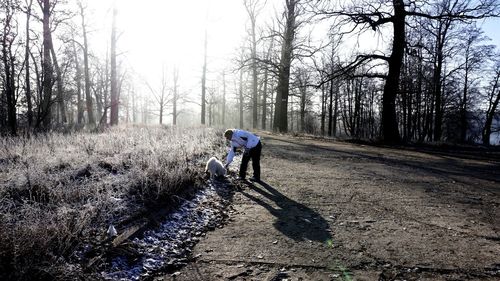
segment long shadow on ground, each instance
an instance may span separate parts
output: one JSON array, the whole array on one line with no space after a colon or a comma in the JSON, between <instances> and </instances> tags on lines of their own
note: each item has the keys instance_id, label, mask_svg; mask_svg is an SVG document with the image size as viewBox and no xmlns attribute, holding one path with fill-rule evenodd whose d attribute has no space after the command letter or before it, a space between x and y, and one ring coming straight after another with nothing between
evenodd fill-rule
<instances>
[{"instance_id":1,"label":"long shadow on ground","mask_svg":"<svg viewBox=\"0 0 500 281\"><path fill-rule=\"evenodd\" d=\"M323 217L313 210L300 203L290 199L268 184L264 182L260 182L260 187L253 184L248 185L250 189L262 195L262 199L242 190L241 193L248 198L254 201L268 210L272 215L276 217L276 221L273 224L275 228L288 237L296 241L304 241L308 240L326 243L332 239L331 234L327 231L329 227L328 224ZM270 204L265 199L272 201Z\"/></svg>"},{"instance_id":2,"label":"long shadow on ground","mask_svg":"<svg viewBox=\"0 0 500 281\"><path fill-rule=\"evenodd\" d=\"M453 205L454 215L461 214L470 220L479 221L486 225L491 225L493 231L497 230L498 218L495 212L500 194L500 189L493 183L500 183L500 161L491 159L471 162L462 159L470 159L459 154L435 159L430 159L423 155L415 155L407 156L402 148L382 148L385 150L367 149L351 150L333 146L326 146L300 142L296 140L267 137L277 142L272 143L273 149L268 149L273 157L292 160L296 162L301 161L306 164L315 162L325 166L331 163L339 163L339 169L349 169L360 168L355 175L368 175L364 179L381 178L385 181L392 181L396 183L391 185L391 189L382 187L387 190L397 189L402 192L408 189L414 190L419 189L429 194L425 200L431 200L428 206L438 203L448 207ZM416 209L406 208L398 208L390 211L400 217L405 217L412 220L425 214L414 213ZM364 168L364 163L382 164L378 169L389 171L393 168L396 172L387 174L379 173L376 169ZM498 235L479 236L489 240L498 241ZM435 181L427 182L426 177L433 177ZM434 152L420 152L424 154L434 155ZM488 180L492 183L477 184ZM406 179L405 173L413 175ZM391 205L382 207L392 209ZM469 207L472 212L465 212ZM433 215L441 216L439 214L429 213ZM461 213L459 209L465 209ZM372 203L378 204L376 200ZM411 192L407 195L412 196Z\"/></svg>"}]
</instances>

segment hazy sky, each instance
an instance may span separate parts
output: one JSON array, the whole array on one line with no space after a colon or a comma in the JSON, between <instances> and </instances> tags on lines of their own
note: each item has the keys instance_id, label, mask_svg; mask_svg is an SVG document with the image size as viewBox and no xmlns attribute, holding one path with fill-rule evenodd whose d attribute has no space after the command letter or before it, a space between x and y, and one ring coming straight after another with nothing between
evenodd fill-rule
<instances>
[{"instance_id":1,"label":"hazy sky","mask_svg":"<svg viewBox=\"0 0 500 281\"><path fill-rule=\"evenodd\" d=\"M177 65L180 69L183 77L194 72L200 76L203 60L203 46L205 29L208 35L208 45L209 63L219 65L221 60L230 59L230 55L234 52L240 42L245 31L245 19L240 11L242 7L240 1L222 0L185 0L181 1L171 0L160 1L156 0L122 0L117 1L118 13L117 27L122 33L118 42L118 47L122 53L122 57L138 73L142 74L148 79L153 80L155 76L160 76L162 65L166 65L167 69ZM89 1L100 20L95 22L100 29L109 30L111 0L93 0ZM105 49L106 47L103 43L109 42L109 31L104 33L105 37L95 42Z\"/></svg>"},{"instance_id":2,"label":"hazy sky","mask_svg":"<svg viewBox=\"0 0 500 281\"><path fill-rule=\"evenodd\" d=\"M123 33L118 44L128 60L139 69L148 68L158 63L175 64L181 65L186 70L193 68L200 68L203 54L203 41L205 29L208 33L209 56L213 60L228 59L242 43L245 33L247 21L247 17L242 0L129 0L116 0L119 12L117 26ZM112 0L88 0L97 30L109 30ZM494 44L500 45L500 19L486 20L483 26L488 36L492 38ZM267 15L263 14L259 19L268 21L267 17L281 1L277 0L267 0ZM109 33L106 32L100 36L105 36L96 43L102 45L109 41Z\"/></svg>"}]
</instances>

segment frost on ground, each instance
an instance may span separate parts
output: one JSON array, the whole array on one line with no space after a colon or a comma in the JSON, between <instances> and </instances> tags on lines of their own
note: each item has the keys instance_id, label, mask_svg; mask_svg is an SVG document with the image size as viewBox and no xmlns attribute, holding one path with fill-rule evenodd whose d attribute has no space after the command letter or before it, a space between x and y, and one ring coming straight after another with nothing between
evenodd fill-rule
<instances>
[{"instance_id":1,"label":"frost on ground","mask_svg":"<svg viewBox=\"0 0 500 281\"><path fill-rule=\"evenodd\" d=\"M162 271L170 271L186 264L192 248L206 230L212 230L221 225L227 216L227 209L231 188L227 181L213 180L205 189L199 190L192 200L185 201L161 223L158 228L145 231L142 236L132 240L131 246L139 257L116 256L112 259L110 270L101 273L103 278L107 280L138 280Z\"/></svg>"}]
</instances>

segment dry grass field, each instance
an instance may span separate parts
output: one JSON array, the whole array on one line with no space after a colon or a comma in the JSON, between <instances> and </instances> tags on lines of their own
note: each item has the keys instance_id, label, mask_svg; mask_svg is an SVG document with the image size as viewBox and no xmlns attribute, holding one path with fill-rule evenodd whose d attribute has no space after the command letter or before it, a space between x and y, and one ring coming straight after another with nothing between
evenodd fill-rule
<instances>
[{"instance_id":1,"label":"dry grass field","mask_svg":"<svg viewBox=\"0 0 500 281\"><path fill-rule=\"evenodd\" d=\"M105 132L96 134L83 133L42 135L29 138L1 138L0 171L0 279L32 280L35 276L39 279L76 279L85 269L86 259L96 254L97 248L108 240L106 230L111 223L118 228L150 211L168 207L174 195L195 189L202 184L204 162L212 155L222 156L223 148L221 133L215 130L202 128L186 129L163 127L126 126L111 129Z\"/></svg>"}]
</instances>

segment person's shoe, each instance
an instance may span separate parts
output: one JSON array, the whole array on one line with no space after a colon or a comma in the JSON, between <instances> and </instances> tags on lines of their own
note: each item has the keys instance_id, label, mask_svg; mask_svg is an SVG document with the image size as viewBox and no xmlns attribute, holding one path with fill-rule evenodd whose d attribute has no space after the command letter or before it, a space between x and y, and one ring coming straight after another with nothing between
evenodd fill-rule
<instances>
[{"instance_id":1,"label":"person's shoe","mask_svg":"<svg viewBox=\"0 0 500 281\"><path fill-rule=\"evenodd\" d=\"M253 182L260 182L261 181L260 178L253 177L252 176L249 180Z\"/></svg>"}]
</instances>

